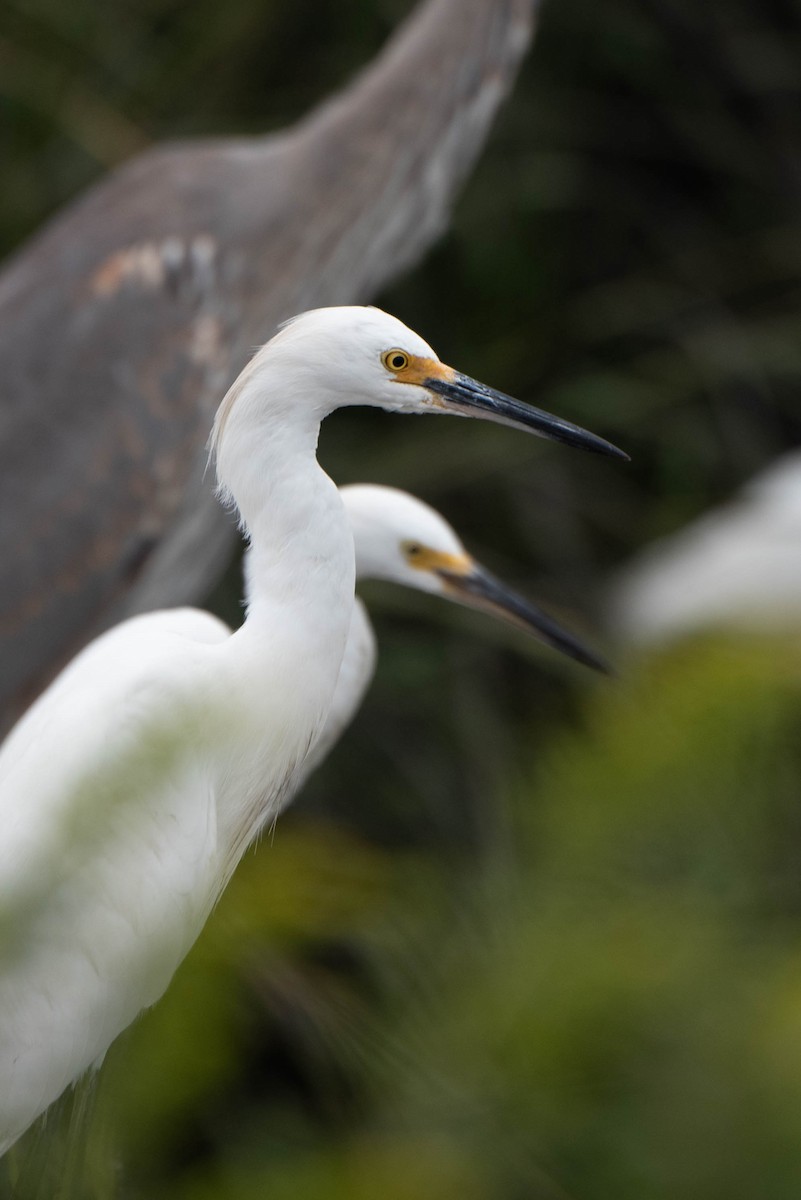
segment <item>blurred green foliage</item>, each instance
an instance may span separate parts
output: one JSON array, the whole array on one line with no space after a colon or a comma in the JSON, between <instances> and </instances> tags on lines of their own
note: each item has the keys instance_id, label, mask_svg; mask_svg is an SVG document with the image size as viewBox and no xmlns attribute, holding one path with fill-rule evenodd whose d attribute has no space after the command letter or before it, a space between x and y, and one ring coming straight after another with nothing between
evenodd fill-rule
<instances>
[{"instance_id":1,"label":"blurred green foliage","mask_svg":"<svg viewBox=\"0 0 801 1200\"><path fill-rule=\"evenodd\" d=\"M208 1200L373 1200L542 1200L795 1199L801 1180L801 837L798 647L784 643L692 642L659 661L621 661L618 681L596 681L483 620L375 586L366 591L377 618L382 660L369 702L350 734L268 841L246 859L166 998L112 1049L103 1072L0 1166L0 1196ZM376 480L409 488L440 507L483 561L555 607L591 616L602 576L640 545L706 508L785 447L799 442L801 7L795 0L556 0L545 7L535 49L445 238L424 265L380 299L462 369L596 429L633 453L629 469L467 422L401 422L372 411L343 412L325 426L320 456L337 481ZM0 99L4 184L0 198L0 244L7 253L83 186L153 139L282 128L370 57L410 5L392 0L180 1L5 0L0 12ZM214 602L232 616L239 584L235 574Z\"/></svg>"}]
</instances>

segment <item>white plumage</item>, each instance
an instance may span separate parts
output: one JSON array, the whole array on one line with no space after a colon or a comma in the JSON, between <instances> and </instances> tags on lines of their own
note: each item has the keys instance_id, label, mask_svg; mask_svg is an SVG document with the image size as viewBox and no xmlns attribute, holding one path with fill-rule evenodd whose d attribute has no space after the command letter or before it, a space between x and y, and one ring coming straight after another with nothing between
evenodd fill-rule
<instances>
[{"instance_id":1,"label":"white plumage","mask_svg":"<svg viewBox=\"0 0 801 1200\"><path fill-rule=\"evenodd\" d=\"M636 643L659 643L708 627L725 627L758 632L796 631L801 623L801 454L788 454L750 481L736 499L707 513L673 535L649 546L621 572L609 593L610 621L617 634Z\"/></svg>"},{"instance_id":2,"label":"white plumage","mask_svg":"<svg viewBox=\"0 0 801 1200\"><path fill-rule=\"evenodd\" d=\"M596 450L616 453L600 439L485 388L443 365L425 342L396 319L371 308L320 309L295 319L259 352L233 385L218 411L212 436L220 488L236 505L250 542L248 617L234 634L213 617L190 609L136 617L97 639L69 665L14 729L0 750L0 1116L0 1151L5 1150L69 1083L100 1059L121 1029L162 994L249 841L280 809L330 709L351 621L354 579L353 538L339 493L314 457L321 420L336 407L363 403L403 412L453 411L500 421Z\"/></svg>"}]
</instances>

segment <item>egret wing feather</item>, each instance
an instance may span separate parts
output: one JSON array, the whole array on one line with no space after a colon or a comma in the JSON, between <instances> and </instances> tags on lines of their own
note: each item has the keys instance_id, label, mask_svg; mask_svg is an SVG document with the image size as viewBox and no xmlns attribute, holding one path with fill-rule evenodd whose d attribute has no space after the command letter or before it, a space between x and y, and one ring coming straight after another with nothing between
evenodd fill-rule
<instances>
[{"instance_id":1,"label":"egret wing feather","mask_svg":"<svg viewBox=\"0 0 801 1200\"><path fill-rule=\"evenodd\" d=\"M0 1152L72 1081L101 1057L112 1040L146 1007L158 999L199 930L215 897L217 842L213 785L201 757L170 746L170 733L181 733L180 711L188 688L204 667L197 650L228 638L230 631L221 621L193 609L135 617L91 644L49 688L11 734L0 753L0 878L2 953L0 957Z\"/></svg>"}]
</instances>

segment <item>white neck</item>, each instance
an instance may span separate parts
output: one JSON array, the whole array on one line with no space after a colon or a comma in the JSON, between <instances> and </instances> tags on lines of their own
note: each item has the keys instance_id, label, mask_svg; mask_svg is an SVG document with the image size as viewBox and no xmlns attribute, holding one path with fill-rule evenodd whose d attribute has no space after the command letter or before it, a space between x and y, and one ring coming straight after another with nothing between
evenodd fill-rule
<instances>
[{"instance_id":1,"label":"white neck","mask_svg":"<svg viewBox=\"0 0 801 1200\"><path fill-rule=\"evenodd\" d=\"M242 846L279 810L283 796L280 784L288 784L321 726L331 704L348 631L354 592L354 550L350 527L336 487L319 466L315 454L322 411L310 410L307 398L272 393L263 369L258 377L257 410L254 406L255 388L241 394L230 408L217 442L218 475L235 500L250 542L248 573L248 610L245 623L230 640L232 669L229 675L229 701L240 733L225 778L239 781L227 791L236 801L218 803L218 835L223 846ZM265 793L265 779L275 783L277 763L285 765L288 778L281 777L271 795Z\"/></svg>"}]
</instances>

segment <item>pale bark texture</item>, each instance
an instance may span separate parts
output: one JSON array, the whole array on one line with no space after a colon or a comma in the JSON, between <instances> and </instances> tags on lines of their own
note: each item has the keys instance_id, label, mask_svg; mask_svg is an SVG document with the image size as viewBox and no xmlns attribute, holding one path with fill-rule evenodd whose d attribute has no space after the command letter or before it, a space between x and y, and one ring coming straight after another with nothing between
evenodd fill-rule
<instances>
[{"instance_id":1,"label":"pale bark texture","mask_svg":"<svg viewBox=\"0 0 801 1200\"><path fill-rule=\"evenodd\" d=\"M280 136L163 145L139 155L79 198L18 252L0 273L0 546L0 726L8 723L66 659L96 631L135 611L198 600L215 580L230 550L232 526L215 501L204 448L216 403L255 345L265 341L280 320L312 306L365 301L419 257L444 228L455 194L480 152L494 113L510 86L530 36L536 0L430 0L416 9L373 63L339 94Z\"/></svg>"}]
</instances>

